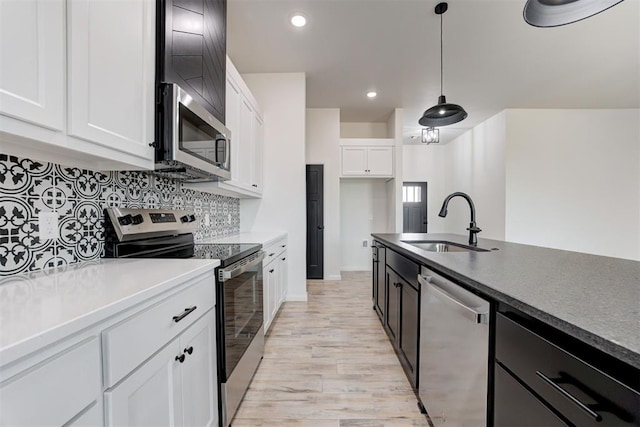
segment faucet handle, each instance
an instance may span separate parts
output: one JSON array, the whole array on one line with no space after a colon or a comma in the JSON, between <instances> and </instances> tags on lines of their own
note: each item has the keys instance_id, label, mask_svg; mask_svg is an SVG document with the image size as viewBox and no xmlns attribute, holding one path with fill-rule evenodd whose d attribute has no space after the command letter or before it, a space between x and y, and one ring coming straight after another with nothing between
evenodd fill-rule
<instances>
[{"instance_id":1,"label":"faucet handle","mask_svg":"<svg viewBox=\"0 0 640 427\"><path fill-rule=\"evenodd\" d=\"M468 229L467 227L466 230L467 230L474 233L478 233L482 231L478 226L473 223L471 223Z\"/></svg>"}]
</instances>

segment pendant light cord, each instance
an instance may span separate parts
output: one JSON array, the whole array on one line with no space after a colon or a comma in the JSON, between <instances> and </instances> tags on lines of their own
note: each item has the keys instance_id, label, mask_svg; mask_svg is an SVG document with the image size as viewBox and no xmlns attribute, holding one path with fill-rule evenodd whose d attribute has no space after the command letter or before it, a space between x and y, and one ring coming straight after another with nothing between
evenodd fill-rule
<instances>
[{"instance_id":1,"label":"pendant light cord","mask_svg":"<svg viewBox=\"0 0 640 427\"><path fill-rule=\"evenodd\" d=\"M441 20L440 25L440 44L441 68L441 97L443 94L443 16L443 12L440 16Z\"/></svg>"}]
</instances>

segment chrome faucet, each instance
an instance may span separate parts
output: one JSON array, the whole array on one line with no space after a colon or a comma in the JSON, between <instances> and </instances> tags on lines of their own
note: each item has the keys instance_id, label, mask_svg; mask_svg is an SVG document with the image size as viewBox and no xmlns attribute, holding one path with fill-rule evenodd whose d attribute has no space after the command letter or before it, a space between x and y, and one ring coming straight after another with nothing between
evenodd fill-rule
<instances>
[{"instance_id":1,"label":"chrome faucet","mask_svg":"<svg viewBox=\"0 0 640 427\"><path fill-rule=\"evenodd\" d=\"M441 209L438 216L445 218L447 214L447 206L451 199L457 196L463 197L468 203L470 207L471 213L471 220L469 228L465 229L469 231L469 244L473 246L477 246L477 234L482 231L476 224L475 219L475 209L474 204L470 196L465 193L461 192L455 192L446 197L444 201Z\"/></svg>"}]
</instances>

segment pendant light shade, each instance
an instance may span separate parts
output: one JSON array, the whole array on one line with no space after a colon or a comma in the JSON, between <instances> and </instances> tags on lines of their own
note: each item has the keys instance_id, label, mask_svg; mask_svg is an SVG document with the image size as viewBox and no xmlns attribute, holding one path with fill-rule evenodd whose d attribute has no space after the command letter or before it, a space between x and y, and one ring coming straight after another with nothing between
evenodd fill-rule
<instances>
[{"instance_id":1,"label":"pendant light shade","mask_svg":"<svg viewBox=\"0 0 640 427\"><path fill-rule=\"evenodd\" d=\"M467 113L461 105L447 103L445 95L441 95L438 100L438 104L426 110L419 121L419 125L430 127L440 127L445 126L459 122L463 120L467 117Z\"/></svg>"},{"instance_id":2,"label":"pendant light shade","mask_svg":"<svg viewBox=\"0 0 640 427\"><path fill-rule=\"evenodd\" d=\"M523 14L525 21L532 26L541 27L554 27L569 24L589 17L599 13L619 3L624 0L528 0L525 6Z\"/></svg>"},{"instance_id":3,"label":"pendant light shade","mask_svg":"<svg viewBox=\"0 0 640 427\"><path fill-rule=\"evenodd\" d=\"M442 15L448 10L448 5L445 1L435 6L435 13L440 16L440 45L441 67L440 71L441 83L441 94L438 99L438 104L426 110L423 115L419 120L419 125L430 127L440 127L450 125L464 120L467 116L467 112L460 105L447 103L446 98L443 93L443 42Z\"/></svg>"}]
</instances>

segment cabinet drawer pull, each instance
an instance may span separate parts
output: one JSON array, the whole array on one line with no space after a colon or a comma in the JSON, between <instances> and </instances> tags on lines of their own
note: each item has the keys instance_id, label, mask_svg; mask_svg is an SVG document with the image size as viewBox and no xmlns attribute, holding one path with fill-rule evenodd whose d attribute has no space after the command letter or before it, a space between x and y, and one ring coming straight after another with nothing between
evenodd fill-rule
<instances>
[{"instance_id":1,"label":"cabinet drawer pull","mask_svg":"<svg viewBox=\"0 0 640 427\"><path fill-rule=\"evenodd\" d=\"M185 352L190 355L192 354L194 349L193 346L191 346L189 347L184 349L184 353Z\"/></svg>"},{"instance_id":2,"label":"cabinet drawer pull","mask_svg":"<svg viewBox=\"0 0 640 427\"><path fill-rule=\"evenodd\" d=\"M185 311L181 314L177 316L173 316L173 321L177 323L183 319L195 310L196 310L197 306L194 306L190 308L186 308Z\"/></svg>"},{"instance_id":3,"label":"cabinet drawer pull","mask_svg":"<svg viewBox=\"0 0 640 427\"><path fill-rule=\"evenodd\" d=\"M274 271L274 269L272 269L268 271L270 272L268 273L273 273Z\"/></svg>"},{"instance_id":4,"label":"cabinet drawer pull","mask_svg":"<svg viewBox=\"0 0 640 427\"><path fill-rule=\"evenodd\" d=\"M274 256L276 254L274 253L270 253L269 256L270 257Z\"/></svg>"},{"instance_id":5,"label":"cabinet drawer pull","mask_svg":"<svg viewBox=\"0 0 640 427\"><path fill-rule=\"evenodd\" d=\"M540 371L536 371L536 375L558 392L573 403L596 421L598 422L602 420L602 416L592 410L588 405L583 403L570 393L557 384L557 382L563 382L563 378L557 379L552 379L548 377Z\"/></svg>"},{"instance_id":6,"label":"cabinet drawer pull","mask_svg":"<svg viewBox=\"0 0 640 427\"><path fill-rule=\"evenodd\" d=\"M280 260L285 261L286 259L286 257L284 257Z\"/></svg>"},{"instance_id":7,"label":"cabinet drawer pull","mask_svg":"<svg viewBox=\"0 0 640 427\"><path fill-rule=\"evenodd\" d=\"M280 247L285 248L286 248L286 244L284 244Z\"/></svg>"},{"instance_id":8,"label":"cabinet drawer pull","mask_svg":"<svg viewBox=\"0 0 640 427\"><path fill-rule=\"evenodd\" d=\"M181 355L175 357L175 360L181 362L179 363L183 363L184 362L186 357L184 353L183 354L179 354Z\"/></svg>"}]
</instances>

